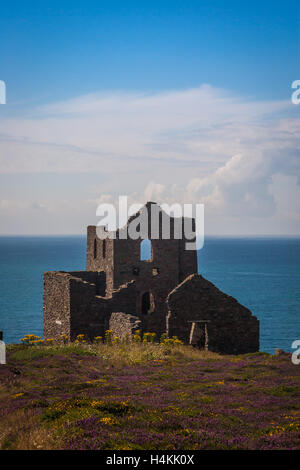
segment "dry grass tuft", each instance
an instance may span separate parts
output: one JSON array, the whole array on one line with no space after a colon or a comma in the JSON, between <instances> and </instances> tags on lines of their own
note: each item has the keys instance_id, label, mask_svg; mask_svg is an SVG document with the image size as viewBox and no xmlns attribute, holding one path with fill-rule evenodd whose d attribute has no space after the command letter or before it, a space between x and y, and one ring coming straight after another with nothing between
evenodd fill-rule
<instances>
[{"instance_id":1,"label":"dry grass tuft","mask_svg":"<svg viewBox=\"0 0 300 470\"><path fill-rule=\"evenodd\" d=\"M15 350L12 354L12 359L23 361L29 361L44 357L73 354L87 356L97 356L109 364L115 367L122 367L128 365L135 365L144 364L150 361L157 360L177 359L204 360L211 360L222 359L219 354L208 351L199 350L191 346L176 344L148 343L120 342L111 344L99 343L87 344L77 344L71 343L64 345L36 346L24 346Z\"/></svg>"},{"instance_id":2,"label":"dry grass tuft","mask_svg":"<svg viewBox=\"0 0 300 470\"><path fill-rule=\"evenodd\" d=\"M41 449L46 450L51 450L55 447L52 435L46 428L41 426L40 421L38 416L34 415L32 411L20 409L2 419L1 421L0 434L0 449L3 450L12 448L18 450L37 450Z\"/></svg>"}]
</instances>

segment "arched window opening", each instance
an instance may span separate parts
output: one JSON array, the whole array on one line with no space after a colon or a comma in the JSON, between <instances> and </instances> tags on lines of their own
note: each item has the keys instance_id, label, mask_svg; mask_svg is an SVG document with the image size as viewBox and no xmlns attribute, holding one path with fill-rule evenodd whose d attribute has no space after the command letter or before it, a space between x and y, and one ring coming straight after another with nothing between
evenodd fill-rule
<instances>
[{"instance_id":1,"label":"arched window opening","mask_svg":"<svg viewBox=\"0 0 300 470\"><path fill-rule=\"evenodd\" d=\"M94 242L94 251L93 249L94 253L94 259L98 258L97 257L97 239L95 239Z\"/></svg>"},{"instance_id":2,"label":"arched window opening","mask_svg":"<svg viewBox=\"0 0 300 470\"><path fill-rule=\"evenodd\" d=\"M142 295L141 304L141 308L142 314L148 314L153 312L155 308L154 299L154 297L152 293L150 292L146 292Z\"/></svg>"},{"instance_id":3,"label":"arched window opening","mask_svg":"<svg viewBox=\"0 0 300 470\"><path fill-rule=\"evenodd\" d=\"M106 242L105 238L102 242L102 254L103 260L106 256Z\"/></svg>"},{"instance_id":4,"label":"arched window opening","mask_svg":"<svg viewBox=\"0 0 300 470\"><path fill-rule=\"evenodd\" d=\"M140 260L143 261L151 261L152 259L152 245L151 240L147 239L143 239L141 242L140 247Z\"/></svg>"}]
</instances>

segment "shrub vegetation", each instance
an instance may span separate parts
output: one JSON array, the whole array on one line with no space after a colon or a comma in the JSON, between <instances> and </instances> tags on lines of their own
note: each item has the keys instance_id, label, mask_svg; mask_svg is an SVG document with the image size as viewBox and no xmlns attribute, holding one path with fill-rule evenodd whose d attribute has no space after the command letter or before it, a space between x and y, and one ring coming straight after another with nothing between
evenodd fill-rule
<instances>
[{"instance_id":1,"label":"shrub vegetation","mask_svg":"<svg viewBox=\"0 0 300 470\"><path fill-rule=\"evenodd\" d=\"M7 346L7 366L0 366L0 449L142 449L183 450L206 449L298 449L300 440L300 367L293 365L288 355L274 357L265 353L251 354L236 356L223 356L184 345L176 338L161 337L160 341L151 333L136 332L132 341L128 338L114 338L112 331L107 331L104 338L98 337L90 344L83 335L79 335L74 343L69 343L67 337L61 337L59 341L45 341L33 335L27 335L20 344Z\"/></svg>"}]
</instances>

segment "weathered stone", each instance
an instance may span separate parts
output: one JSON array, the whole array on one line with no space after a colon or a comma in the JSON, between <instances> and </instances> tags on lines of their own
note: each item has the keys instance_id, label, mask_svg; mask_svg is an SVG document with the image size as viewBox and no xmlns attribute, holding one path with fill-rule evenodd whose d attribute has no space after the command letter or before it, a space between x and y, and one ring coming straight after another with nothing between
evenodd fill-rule
<instances>
[{"instance_id":1,"label":"weathered stone","mask_svg":"<svg viewBox=\"0 0 300 470\"><path fill-rule=\"evenodd\" d=\"M174 218L164 215L171 225L171 239L163 239L163 230L161 225L155 239L151 238L152 231L150 211L148 213L148 236L152 244L152 259L141 262L140 255L141 239L122 239L123 233L127 229L130 222L135 221L145 208L152 208L160 218L162 211L155 203L148 203L143 209L129 219L127 226L117 231L115 237L104 240L97 237L96 227L89 225L87 233L87 271L67 272L44 272L44 338L57 337L64 333L72 340L79 334L84 334L91 340L96 336L104 336L106 329L112 328L117 336L122 336L124 331L133 331L131 316L136 318L135 322L140 322L139 327L143 332L153 332L159 337L166 332L171 336L175 335L187 343L215 351L226 353L237 353L257 351L259 347L259 323L249 310L241 305L233 298L223 293L211 283L197 274L197 253L193 250L185 250L186 238L178 239L173 235ZM192 323L198 323L194 330L191 340ZM203 324L204 319L210 322Z\"/></svg>"},{"instance_id":2,"label":"weathered stone","mask_svg":"<svg viewBox=\"0 0 300 470\"><path fill-rule=\"evenodd\" d=\"M256 352L259 348L259 323L256 317L252 316L250 311L238 303L234 298L227 295L222 292L213 284L197 274L193 274L188 277L168 295L167 302L168 306L167 325L167 332L169 336L176 335L184 342L188 343L190 339L191 327L191 322L201 322L206 325L208 348L209 350L221 353L234 354L250 352ZM202 336L202 344L204 340L205 336Z\"/></svg>"},{"instance_id":3,"label":"weathered stone","mask_svg":"<svg viewBox=\"0 0 300 470\"><path fill-rule=\"evenodd\" d=\"M121 312L113 312L110 317L109 324L109 329L112 330L114 335L119 337L123 339L127 337L130 339L135 333L135 332L141 328L141 320L136 316L135 316Z\"/></svg>"},{"instance_id":4,"label":"weathered stone","mask_svg":"<svg viewBox=\"0 0 300 470\"><path fill-rule=\"evenodd\" d=\"M279 348L275 348L274 353L275 356L280 356L290 354L285 351Z\"/></svg>"}]
</instances>

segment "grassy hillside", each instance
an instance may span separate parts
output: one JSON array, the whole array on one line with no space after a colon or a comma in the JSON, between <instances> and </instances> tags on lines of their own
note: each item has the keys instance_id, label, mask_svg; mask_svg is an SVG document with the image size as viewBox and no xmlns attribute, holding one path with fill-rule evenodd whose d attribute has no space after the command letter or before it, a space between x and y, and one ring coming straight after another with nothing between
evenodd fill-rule
<instances>
[{"instance_id":1,"label":"grassy hillside","mask_svg":"<svg viewBox=\"0 0 300 470\"><path fill-rule=\"evenodd\" d=\"M14 345L8 347L7 366L0 366L0 449L171 449L300 449L300 366L293 365L289 356L274 357L263 353L239 356L223 356L199 351L187 346L149 343L145 344L100 344L96 345L78 344L60 346Z\"/></svg>"}]
</instances>

